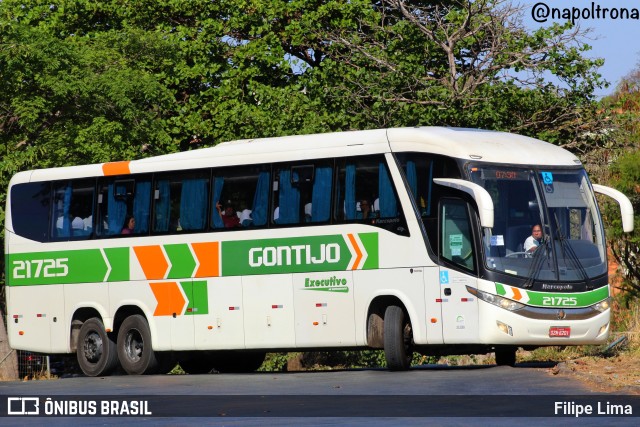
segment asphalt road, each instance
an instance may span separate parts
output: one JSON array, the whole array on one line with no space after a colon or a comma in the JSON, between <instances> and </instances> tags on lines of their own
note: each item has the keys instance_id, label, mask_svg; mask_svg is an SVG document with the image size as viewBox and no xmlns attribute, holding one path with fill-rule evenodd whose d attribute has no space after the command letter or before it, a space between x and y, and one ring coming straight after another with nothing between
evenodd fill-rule
<instances>
[{"instance_id":1,"label":"asphalt road","mask_svg":"<svg viewBox=\"0 0 640 427\"><path fill-rule=\"evenodd\" d=\"M94 378L78 377L46 381L6 382L0 384L0 425L116 425L124 423L159 425L202 425L205 416L207 425L422 425L428 420L428 425L467 425L474 424L511 425L515 422L526 425L638 425L640 413L640 397L594 394L578 382L566 377L552 376L543 364L508 367L484 366L458 367L434 366L415 368L407 372L392 372L370 369L363 370L281 373L134 376L115 376ZM5 415L21 411L23 407L31 411L36 401L41 416ZM622 411L622 417L601 417ZM87 415L71 418L64 416L75 414Z\"/></svg>"}]
</instances>

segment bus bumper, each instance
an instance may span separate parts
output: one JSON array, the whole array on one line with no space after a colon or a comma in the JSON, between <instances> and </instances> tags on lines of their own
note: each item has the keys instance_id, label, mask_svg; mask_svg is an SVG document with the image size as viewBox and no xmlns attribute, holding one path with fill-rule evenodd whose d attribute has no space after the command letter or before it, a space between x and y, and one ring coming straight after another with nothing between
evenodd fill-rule
<instances>
[{"instance_id":1,"label":"bus bumper","mask_svg":"<svg viewBox=\"0 0 640 427\"><path fill-rule=\"evenodd\" d=\"M610 324L610 309L604 311L586 319L579 319L565 320L561 319L563 315L562 310L557 310L557 319L535 319L520 315L517 311L513 312L480 301L479 326L480 342L485 344L526 345L581 345L600 344L606 342L609 334Z\"/></svg>"}]
</instances>

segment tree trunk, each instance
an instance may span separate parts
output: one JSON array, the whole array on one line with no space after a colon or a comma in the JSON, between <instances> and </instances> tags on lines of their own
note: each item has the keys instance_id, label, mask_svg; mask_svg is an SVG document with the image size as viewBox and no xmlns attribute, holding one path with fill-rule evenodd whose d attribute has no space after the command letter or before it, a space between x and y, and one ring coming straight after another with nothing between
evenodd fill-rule
<instances>
[{"instance_id":1,"label":"tree trunk","mask_svg":"<svg viewBox=\"0 0 640 427\"><path fill-rule=\"evenodd\" d=\"M16 351L10 348L8 340L7 330L5 324L5 317L4 310L0 307L0 381L10 381L19 379L18 374L17 355Z\"/></svg>"}]
</instances>

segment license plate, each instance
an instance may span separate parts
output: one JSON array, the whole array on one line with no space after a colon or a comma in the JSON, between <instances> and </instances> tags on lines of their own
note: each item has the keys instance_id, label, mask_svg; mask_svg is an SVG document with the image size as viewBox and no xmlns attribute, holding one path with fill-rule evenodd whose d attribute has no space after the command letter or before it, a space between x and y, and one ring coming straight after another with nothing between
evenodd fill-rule
<instances>
[{"instance_id":1,"label":"license plate","mask_svg":"<svg viewBox=\"0 0 640 427\"><path fill-rule=\"evenodd\" d=\"M558 337L569 338L570 336L570 327L550 327L549 332L549 337Z\"/></svg>"}]
</instances>

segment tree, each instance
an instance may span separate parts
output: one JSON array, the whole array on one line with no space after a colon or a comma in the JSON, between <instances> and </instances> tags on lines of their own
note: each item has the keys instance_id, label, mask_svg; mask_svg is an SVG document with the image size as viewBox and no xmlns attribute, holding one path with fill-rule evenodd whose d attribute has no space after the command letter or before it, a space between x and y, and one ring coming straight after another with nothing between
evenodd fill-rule
<instances>
[{"instance_id":1,"label":"tree","mask_svg":"<svg viewBox=\"0 0 640 427\"><path fill-rule=\"evenodd\" d=\"M585 33L568 25L555 25L532 32L527 31L522 22L521 9L503 0L424 2L396 0L382 0L377 6L378 20L365 25L361 20L357 31L332 32L331 36L338 59L365 73L356 73L349 85L360 90L349 94L360 101L360 105L383 103L406 106L403 113L418 124L444 124L502 129L537 136L561 144L567 144L579 138L587 129L578 122L593 113L593 89L603 84L596 71L602 61L585 59L581 56L589 47L580 42ZM562 84L550 83L548 74L554 75Z\"/></svg>"},{"instance_id":2,"label":"tree","mask_svg":"<svg viewBox=\"0 0 640 427\"><path fill-rule=\"evenodd\" d=\"M608 138L614 141L620 141L618 149L608 151L606 159L611 165L603 179L609 182L629 197L633 204L635 216L635 230L640 226L640 151L637 146L640 141L640 66L623 78L612 95L602 100L602 108L609 118L610 130ZM623 275L625 279L622 286L627 298L637 298L640 294L640 239L637 232L630 234L622 234L619 216L616 211L616 206L607 206L605 213L612 224L609 231L611 236L610 245L613 255L622 268Z\"/></svg>"},{"instance_id":3,"label":"tree","mask_svg":"<svg viewBox=\"0 0 640 427\"><path fill-rule=\"evenodd\" d=\"M530 33L523 27L519 9L502 0L422 2L393 0L370 1L232 0L187 4L173 0L129 2L88 0L51 2L6 0L0 3L3 39L0 55L2 143L10 160L6 173L32 166L60 165L137 157L215 144L220 140L359 128L432 124L481 127L517 131L565 144L576 141L588 129L593 109L593 89L602 83L596 71L600 62L584 59L579 29L556 25ZM557 76L564 85L547 82L545 72Z\"/></svg>"}]
</instances>

